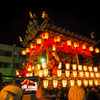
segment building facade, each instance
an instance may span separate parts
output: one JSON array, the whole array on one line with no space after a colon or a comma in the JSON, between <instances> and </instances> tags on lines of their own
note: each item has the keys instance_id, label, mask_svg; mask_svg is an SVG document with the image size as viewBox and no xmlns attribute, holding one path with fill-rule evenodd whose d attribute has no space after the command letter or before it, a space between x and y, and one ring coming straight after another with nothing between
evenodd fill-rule
<instances>
[{"instance_id":1,"label":"building facade","mask_svg":"<svg viewBox=\"0 0 100 100\"><path fill-rule=\"evenodd\" d=\"M11 76L15 76L16 74L16 69L20 69L19 70L21 74L22 67L22 63L24 62L27 63L27 55L23 55L22 56L21 51L25 48L17 47L16 46L14 43L12 47L11 45L0 44L0 73L2 73L2 75Z\"/></svg>"}]
</instances>

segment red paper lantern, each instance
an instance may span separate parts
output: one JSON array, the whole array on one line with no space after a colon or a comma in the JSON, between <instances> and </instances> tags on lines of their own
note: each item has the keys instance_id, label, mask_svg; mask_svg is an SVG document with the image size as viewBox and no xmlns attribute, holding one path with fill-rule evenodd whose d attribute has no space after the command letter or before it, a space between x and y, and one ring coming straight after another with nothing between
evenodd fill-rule
<instances>
[{"instance_id":1,"label":"red paper lantern","mask_svg":"<svg viewBox=\"0 0 100 100\"><path fill-rule=\"evenodd\" d=\"M42 34L42 39L48 39L49 36L47 32L46 32Z\"/></svg>"},{"instance_id":2,"label":"red paper lantern","mask_svg":"<svg viewBox=\"0 0 100 100\"><path fill-rule=\"evenodd\" d=\"M99 53L99 49L97 48L95 48L95 53Z\"/></svg>"},{"instance_id":3,"label":"red paper lantern","mask_svg":"<svg viewBox=\"0 0 100 100\"><path fill-rule=\"evenodd\" d=\"M78 42L74 42L74 44L73 44L75 48L78 47L79 47L79 43Z\"/></svg>"},{"instance_id":4,"label":"red paper lantern","mask_svg":"<svg viewBox=\"0 0 100 100\"><path fill-rule=\"evenodd\" d=\"M59 36L55 36L54 38L54 42L60 42L60 37Z\"/></svg>"},{"instance_id":5,"label":"red paper lantern","mask_svg":"<svg viewBox=\"0 0 100 100\"><path fill-rule=\"evenodd\" d=\"M33 42L30 46L31 49L35 49L36 47L36 46Z\"/></svg>"}]
</instances>

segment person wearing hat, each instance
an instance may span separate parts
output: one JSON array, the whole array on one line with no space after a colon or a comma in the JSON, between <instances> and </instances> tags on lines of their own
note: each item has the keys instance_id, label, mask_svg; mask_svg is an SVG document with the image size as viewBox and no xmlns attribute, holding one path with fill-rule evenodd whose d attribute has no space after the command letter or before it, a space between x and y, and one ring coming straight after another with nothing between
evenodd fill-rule
<instances>
[{"instance_id":1,"label":"person wearing hat","mask_svg":"<svg viewBox=\"0 0 100 100\"><path fill-rule=\"evenodd\" d=\"M85 90L81 87L75 85L73 86L69 89L68 96L68 100L86 100L85 94Z\"/></svg>"},{"instance_id":2,"label":"person wearing hat","mask_svg":"<svg viewBox=\"0 0 100 100\"><path fill-rule=\"evenodd\" d=\"M21 88L15 85L8 85L4 87L0 92L0 100L21 100L22 96L23 96L23 92Z\"/></svg>"}]
</instances>

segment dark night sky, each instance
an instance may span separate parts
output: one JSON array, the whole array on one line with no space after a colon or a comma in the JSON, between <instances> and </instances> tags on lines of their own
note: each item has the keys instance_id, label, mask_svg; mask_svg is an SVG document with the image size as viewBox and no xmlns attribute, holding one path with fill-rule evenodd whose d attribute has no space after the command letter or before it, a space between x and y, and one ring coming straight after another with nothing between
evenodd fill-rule
<instances>
[{"instance_id":1,"label":"dark night sky","mask_svg":"<svg viewBox=\"0 0 100 100\"><path fill-rule=\"evenodd\" d=\"M4 0L2 4L1 2L0 15L0 43L12 45L13 44L17 44L17 46L20 46L20 42L19 41L18 36L20 36L24 37L26 28L27 28L28 23L30 19L29 16L29 11L33 12L31 13L36 13L38 17L42 17L41 16L42 11L46 11L51 19L54 23L54 25L61 26L59 27L65 28L74 32L75 33L81 34L85 36L89 37L91 32L94 32L96 37L96 40L100 40L100 3L96 3L91 1L91 2L84 1L78 2L70 2L64 1L66 2L59 1L61 2L54 0L56 1L47 1L43 2L37 1L38 2L34 1L22 2L23 1L17 2L19 1L9 2L11 1L5 3L5 1Z\"/></svg>"}]
</instances>

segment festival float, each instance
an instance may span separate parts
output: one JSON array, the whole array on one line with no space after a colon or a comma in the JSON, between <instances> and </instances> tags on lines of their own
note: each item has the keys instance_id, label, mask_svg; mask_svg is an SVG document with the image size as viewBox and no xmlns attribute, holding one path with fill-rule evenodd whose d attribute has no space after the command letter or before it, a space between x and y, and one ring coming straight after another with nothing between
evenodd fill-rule
<instances>
[{"instance_id":1,"label":"festival float","mask_svg":"<svg viewBox=\"0 0 100 100\"><path fill-rule=\"evenodd\" d=\"M62 95L63 94L67 93L66 91L72 86L74 85L81 86L86 89L86 88L90 88L89 89L93 87L96 89L99 87L100 87L100 69L96 66L93 65L93 54L95 54L99 53L99 48L97 48L97 46L98 42L97 42L93 39L92 38L90 39L81 35L68 31L70 30L63 29L52 24L49 23L51 23L49 18L48 17L48 13L47 15L44 11L42 14L41 19L37 19L37 18L36 14L31 14L33 13L29 12L30 18L29 24L28 24L26 32L25 37L22 41L22 39L23 38L19 37L21 43L26 49L22 51L23 56L24 55L28 54L26 69L28 70L28 73L26 73L25 77L38 77L39 86L41 86L41 88L45 93L43 95L45 94L47 96L54 95L54 94L58 95L58 97ZM19 73L18 68L16 71L16 75L19 77L21 77ZM80 58L84 58L83 59L81 62ZM34 82L31 83L35 84Z\"/></svg>"}]
</instances>

